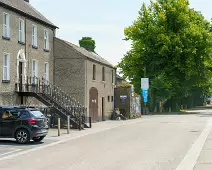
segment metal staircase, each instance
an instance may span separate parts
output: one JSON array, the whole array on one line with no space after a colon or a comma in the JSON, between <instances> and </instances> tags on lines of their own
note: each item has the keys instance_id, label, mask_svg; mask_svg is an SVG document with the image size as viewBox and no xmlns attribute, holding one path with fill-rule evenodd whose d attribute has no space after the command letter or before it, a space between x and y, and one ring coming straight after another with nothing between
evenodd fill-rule
<instances>
[{"instance_id":1,"label":"metal staircase","mask_svg":"<svg viewBox=\"0 0 212 170\"><path fill-rule=\"evenodd\" d=\"M67 116L70 116L70 124L71 124L73 128L77 128L81 129L84 128L88 128L88 126L85 121L86 119L85 114L86 116L87 110L87 109L74 99L61 89L51 83L43 78L42 76L42 79L40 79L36 77L26 77L26 79L24 83L23 84L22 77L16 85L15 90L21 96L30 96L34 97L44 104L45 105L54 109L61 119L67 120Z\"/></svg>"}]
</instances>

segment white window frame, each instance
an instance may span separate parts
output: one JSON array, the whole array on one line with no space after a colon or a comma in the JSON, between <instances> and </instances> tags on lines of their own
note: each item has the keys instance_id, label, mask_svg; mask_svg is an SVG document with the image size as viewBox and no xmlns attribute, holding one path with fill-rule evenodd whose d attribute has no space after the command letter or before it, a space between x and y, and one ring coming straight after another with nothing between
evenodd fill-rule
<instances>
[{"instance_id":1,"label":"white window frame","mask_svg":"<svg viewBox=\"0 0 212 170\"><path fill-rule=\"evenodd\" d=\"M49 34L48 30L44 29L44 48L45 50L49 50Z\"/></svg>"},{"instance_id":2,"label":"white window frame","mask_svg":"<svg viewBox=\"0 0 212 170\"><path fill-rule=\"evenodd\" d=\"M25 43L25 24L24 20L19 18L19 42L24 43Z\"/></svg>"},{"instance_id":3,"label":"white window frame","mask_svg":"<svg viewBox=\"0 0 212 170\"><path fill-rule=\"evenodd\" d=\"M33 47L37 47L38 46L37 43L38 45L37 40L37 26L36 25L32 25L32 45Z\"/></svg>"},{"instance_id":4,"label":"white window frame","mask_svg":"<svg viewBox=\"0 0 212 170\"><path fill-rule=\"evenodd\" d=\"M38 84L38 61L33 59L32 62L32 80L34 84ZM34 64L35 62L35 66Z\"/></svg>"},{"instance_id":5,"label":"white window frame","mask_svg":"<svg viewBox=\"0 0 212 170\"><path fill-rule=\"evenodd\" d=\"M4 12L3 15L3 37L8 38L10 38L10 15L9 14Z\"/></svg>"},{"instance_id":6,"label":"white window frame","mask_svg":"<svg viewBox=\"0 0 212 170\"><path fill-rule=\"evenodd\" d=\"M46 82L49 82L49 64L50 63L46 62L44 64L44 79L48 81Z\"/></svg>"},{"instance_id":7,"label":"white window frame","mask_svg":"<svg viewBox=\"0 0 212 170\"><path fill-rule=\"evenodd\" d=\"M3 80L5 81L9 81L10 79L10 54L8 53L4 53L3 56ZM6 64L5 61L5 57L7 57ZM7 72L5 76L5 69L7 70L6 73Z\"/></svg>"}]
</instances>

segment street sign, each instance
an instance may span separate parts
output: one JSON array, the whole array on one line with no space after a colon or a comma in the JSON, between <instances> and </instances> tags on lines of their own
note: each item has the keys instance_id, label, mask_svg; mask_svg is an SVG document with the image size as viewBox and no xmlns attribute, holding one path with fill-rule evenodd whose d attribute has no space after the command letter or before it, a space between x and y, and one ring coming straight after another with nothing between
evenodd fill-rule
<instances>
[{"instance_id":1,"label":"street sign","mask_svg":"<svg viewBox=\"0 0 212 170\"><path fill-rule=\"evenodd\" d=\"M149 88L149 78L141 78L141 89L146 90L150 89Z\"/></svg>"},{"instance_id":2,"label":"street sign","mask_svg":"<svg viewBox=\"0 0 212 170\"><path fill-rule=\"evenodd\" d=\"M142 90L142 94L144 99L144 103L147 103L148 101L148 90Z\"/></svg>"}]
</instances>

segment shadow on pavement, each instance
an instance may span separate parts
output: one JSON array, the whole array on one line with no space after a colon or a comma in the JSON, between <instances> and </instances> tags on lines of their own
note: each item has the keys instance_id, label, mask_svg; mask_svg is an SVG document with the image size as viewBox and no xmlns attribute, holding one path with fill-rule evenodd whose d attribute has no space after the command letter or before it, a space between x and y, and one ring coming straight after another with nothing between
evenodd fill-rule
<instances>
[{"instance_id":1,"label":"shadow on pavement","mask_svg":"<svg viewBox=\"0 0 212 170\"><path fill-rule=\"evenodd\" d=\"M27 144L19 144L14 140L12 140L0 139L0 146L25 146L40 145L44 143L45 142L37 142L31 141Z\"/></svg>"}]
</instances>

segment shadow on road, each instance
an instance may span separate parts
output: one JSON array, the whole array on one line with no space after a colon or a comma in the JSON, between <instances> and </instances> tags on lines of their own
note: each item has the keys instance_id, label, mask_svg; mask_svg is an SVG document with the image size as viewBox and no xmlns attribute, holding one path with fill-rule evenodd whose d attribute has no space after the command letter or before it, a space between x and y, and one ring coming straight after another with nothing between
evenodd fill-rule
<instances>
[{"instance_id":1,"label":"shadow on road","mask_svg":"<svg viewBox=\"0 0 212 170\"><path fill-rule=\"evenodd\" d=\"M14 140L0 139L0 146L25 146L40 145L44 143L45 142L37 142L31 141L27 144L19 144Z\"/></svg>"}]
</instances>

